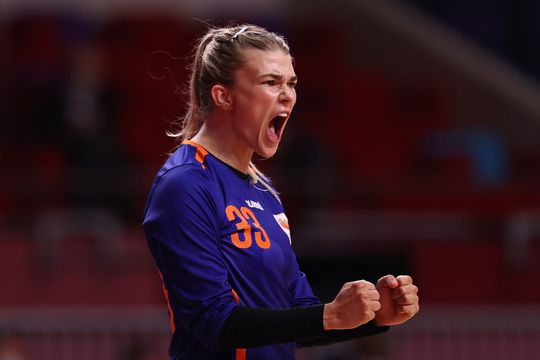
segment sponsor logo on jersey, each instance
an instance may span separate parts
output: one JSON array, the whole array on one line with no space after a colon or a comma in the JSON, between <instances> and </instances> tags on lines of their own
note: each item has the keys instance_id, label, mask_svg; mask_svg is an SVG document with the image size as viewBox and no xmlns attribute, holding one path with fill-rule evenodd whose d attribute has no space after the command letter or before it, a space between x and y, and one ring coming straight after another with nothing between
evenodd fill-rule
<instances>
[{"instance_id":1,"label":"sponsor logo on jersey","mask_svg":"<svg viewBox=\"0 0 540 360\"><path fill-rule=\"evenodd\" d=\"M279 213L281 214L273 214L274 217L276 221L283 231L285 232L289 239L290 244L291 242L291 237L290 230L289 226L288 219L284 213Z\"/></svg>"},{"instance_id":2,"label":"sponsor logo on jersey","mask_svg":"<svg viewBox=\"0 0 540 360\"><path fill-rule=\"evenodd\" d=\"M262 211L264 210L263 208L258 201L249 200L245 200L246 204L251 208L254 208L258 209Z\"/></svg>"}]
</instances>

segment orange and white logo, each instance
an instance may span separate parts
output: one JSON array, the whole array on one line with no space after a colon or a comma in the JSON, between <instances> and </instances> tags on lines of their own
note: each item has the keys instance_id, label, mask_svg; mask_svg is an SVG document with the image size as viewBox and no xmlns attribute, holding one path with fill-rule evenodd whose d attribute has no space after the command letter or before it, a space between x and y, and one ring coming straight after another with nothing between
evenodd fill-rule
<instances>
[{"instance_id":1,"label":"orange and white logo","mask_svg":"<svg viewBox=\"0 0 540 360\"><path fill-rule=\"evenodd\" d=\"M291 237L290 230L289 226L288 219L284 213L279 213L281 214L275 214L273 215L276 221L284 232L285 232L289 239L290 244L291 242Z\"/></svg>"}]
</instances>

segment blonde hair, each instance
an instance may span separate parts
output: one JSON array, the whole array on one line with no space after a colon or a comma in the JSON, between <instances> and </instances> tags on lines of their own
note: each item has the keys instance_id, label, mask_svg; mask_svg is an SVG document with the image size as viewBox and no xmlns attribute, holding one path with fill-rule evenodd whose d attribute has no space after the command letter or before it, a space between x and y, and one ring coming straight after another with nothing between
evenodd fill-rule
<instances>
[{"instance_id":1,"label":"blonde hair","mask_svg":"<svg viewBox=\"0 0 540 360\"><path fill-rule=\"evenodd\" d=\"M252 162L250 162L248 172L249 177L250 175L250 180L252 184L254 184L261 183L281 204L281 201L277 192L274 187L272 187L268 178L261 172L260 172Z\"/></svg>"},{"instance_id":2,"label":"blonde hair","mask_svg":"<svg viewBox=\"0 0 540 360\"><path fill-rule=\"evenodd\" d=\"M179 143L195 136L202 127L205 117L212 112L214 106L211 94L212 87L217 84L228 86L233 85L233 73L245 63L241 50L251 49L270 50L281 50L288 54L290 53L289 47L285 39L281 36L256 25L244 24L210 29L199 40L196 45L192 63L190 67L190 73L187 111L179 120L181 126L179 131L166 133L170 136L177 139ZM270 184L269 180L250 162L248 172L252 183L260 183L280 201L277 192Z\"/></svg>"}]
</instances>

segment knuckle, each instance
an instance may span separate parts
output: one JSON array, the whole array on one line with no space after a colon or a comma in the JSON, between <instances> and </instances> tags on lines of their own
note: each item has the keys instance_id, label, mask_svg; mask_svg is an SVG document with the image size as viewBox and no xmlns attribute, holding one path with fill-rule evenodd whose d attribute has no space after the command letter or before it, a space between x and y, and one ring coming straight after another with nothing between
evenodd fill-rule
<instances>
[{"instance_id":1,"label":"knuckle","mask_svg":"<svg viewBox=\"0 0 540 360\"><path fill-rule=\"evenodd\" d=\"M412 278L410 276L406 275L400 275L396 278L398 282L398 283L402 285L409 284L413 283L412 282Z\"/></svg>"},{"instance_id":2,"label":"knuckle","mask_svg":"<svg viewBox=\"0 0 540 360\"><path fill-rule=\"evenodd\" d=\"M403 296L407 294L407 287L400 287L398 290L400 296Z\"/></svg>"},{"instance_id":3,"label":"knuckle","mask_svg":"<svg viewBox=\"0 0 540 360\"><path fill-rule=\"evenodd\" d=\"M369 300L365 298L360 298L360 304L363 308L367 308L369 304Z\"/></svg>"},{"instance_id":4,"label":"knuckle","mask_svg":"<svg viewBox=\"0 0 540 360\"><path fill-rule=\"evenodd\" d=\"M369 290L365 289L359 289L358 294L362 299L367 299L367 300L371 298L371 292Z\"/></svg>"},{"instance_id":5,"label":"knuckle","mask_svg":"<svg viewBox=\"0 0 540 360\"><path fill-rule=\"evenodd\" d=\"M375 315L373 311L367 309L365 310L364 310L363 314L362 314L364 318L372 319L374 316Z\"/></svg>"},{"instance_id":6,"label":"knuckle","mask_svg":"<svg viewBox=\"0 0 540 360\"><path fill-rule=\"evenodd\" d=\"M371 282L364 280L360 280L359 282L362 286L363 287L370 288L374 288L374 286Z\"/></svg>"},{"instance_id":7,"label":"knuckle","mask_svg":"<svg viewBox=\"0 0 540 360\"><path fill-rule=\"evenodd\" d=\"M403 296L397 299L397 303L400 305L403 305L408 303L408 298L407 296Z\"/></svg>"},{"instance_id":8,"label":"knuckle","mask_svg":"<svg viewBox=\"0 0 540 360\"><path fill-rule=\"evenodd\" d=\"M400 305L396 307L397 312L401 314L407 314L407 311L405 306L401 305Z\"/></svg>"}]
</instances>

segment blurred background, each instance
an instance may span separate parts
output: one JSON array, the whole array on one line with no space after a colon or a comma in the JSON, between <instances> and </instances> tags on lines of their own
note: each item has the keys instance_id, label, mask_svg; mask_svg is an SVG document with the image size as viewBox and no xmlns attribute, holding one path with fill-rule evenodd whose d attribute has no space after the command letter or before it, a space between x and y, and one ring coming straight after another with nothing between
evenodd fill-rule
<instances>
[{"instance_id":1,"label":"blurred background","mask_svg":"<svg viewBox=\"0 0 540 360\"><path fill-rule=\"evenodd\" d=\"M71 1L3 0L0 9L0 360L45 359L155 360L167 358L168 322L159 276L150 257L140 225L146 195L155 174L175 144L164 133L185 109L183 94L189 54L196 38L206 30L203 22L221 25L228 20L253 22L285 35L290 43L299 79L297 105L276 158L258 163L280 189L292 228L293 242L301 267L323 301L331 300L344 282L361 278L373 281L388 273L412 275L420 289L422 310L416 318L382 336L321 348L298 349L298 359L534 359L540 352L540 181L540 3L535 1L393 0L364 1L206 0Z\"/></svg>"}]
</instances>

